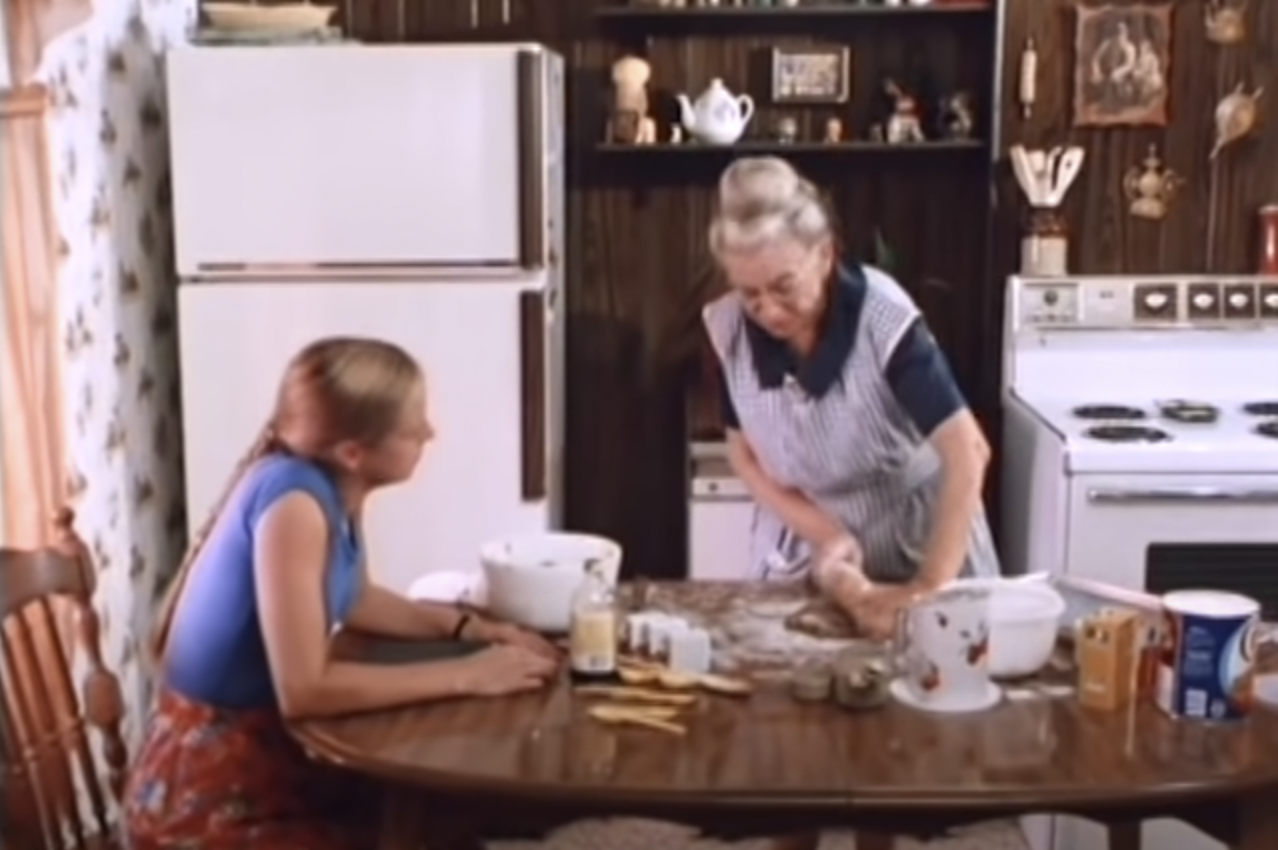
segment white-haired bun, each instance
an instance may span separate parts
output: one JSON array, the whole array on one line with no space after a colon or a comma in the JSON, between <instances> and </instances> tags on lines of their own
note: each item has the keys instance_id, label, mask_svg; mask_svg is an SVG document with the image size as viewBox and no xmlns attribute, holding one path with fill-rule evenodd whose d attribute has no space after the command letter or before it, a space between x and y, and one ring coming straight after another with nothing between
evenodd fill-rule
<instances>
[{"instance_id":1,"label":"white-haired bun","mask_svg":"<svg viewBox=\"0 0 1278 850\"><path fill-rule=\"evenodd\" d=\"M809 245L830 237L830 221L816 188L784 160L776 157L739 158L725 170L719 182L718 210L710 228L710 248L716 254L734 250L749 250L786 236Z\"/></svg>"}]
</instances>

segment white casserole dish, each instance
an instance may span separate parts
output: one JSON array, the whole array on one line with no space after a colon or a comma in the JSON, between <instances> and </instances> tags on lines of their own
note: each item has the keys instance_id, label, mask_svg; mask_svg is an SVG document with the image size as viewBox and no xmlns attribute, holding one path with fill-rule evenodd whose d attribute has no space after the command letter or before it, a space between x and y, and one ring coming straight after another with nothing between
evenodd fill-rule
<instances>
[{"instance_id":1,"label":"white casserole dish","mask_svg":"<svg viewBox=\"0 0 1278 850\"><path fill-rule=\"evenodd\" d=\"M584 578L588 564L595 564L605 580L615 587L619 578L623 547L614 541L600 536L567 532L548 532L539 534L490 541L481 547L480 558L485 578L488 610L496 617L540 632L563 633L569 630L572 597Z\"/></svg>"},{"instance_id":2,"label":"white casserole dish","mask_svg":"<svg viewBox=\"0 0 1278 850\"><path fill-rule=\"evenodd\" d=\"M1043 576L1037 575L1015 578L976 578L958 580L955 585L990 589L991 593L989 671L991 678L1010 679L1031 676L1039 672L1049 661L1057 644L1061 619L1066 609L1065 600Z\"/></svg>"}]
</instances>

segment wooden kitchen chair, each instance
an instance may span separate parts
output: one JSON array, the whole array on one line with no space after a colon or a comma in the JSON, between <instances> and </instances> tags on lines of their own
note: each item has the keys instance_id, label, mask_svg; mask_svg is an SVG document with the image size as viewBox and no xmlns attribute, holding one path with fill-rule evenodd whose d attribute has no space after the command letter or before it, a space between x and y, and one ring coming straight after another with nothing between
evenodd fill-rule
<instances>
[{"instance_id":1,"label":"wooden kitchen chair","mask_svg":"<svg viewBox=\"0 0 1278 850\"><path fill-rule=\"evenodd\" d=\"M122 794L127 756L120 730L124 707L118 679L102 663L99 621L91 602L96 578L87 547L73 532L73 512L64 509L56 519L57 543L39 552L0 549L0 632L4 651L0 663L0 767L3 783L0 817L0 847L10 850L114 850L122 846L114 837L111 816ZM72 634L87 672L78 693L73 680L73 652L69 651L68 633Z\"/></svg>"}]
</instances>

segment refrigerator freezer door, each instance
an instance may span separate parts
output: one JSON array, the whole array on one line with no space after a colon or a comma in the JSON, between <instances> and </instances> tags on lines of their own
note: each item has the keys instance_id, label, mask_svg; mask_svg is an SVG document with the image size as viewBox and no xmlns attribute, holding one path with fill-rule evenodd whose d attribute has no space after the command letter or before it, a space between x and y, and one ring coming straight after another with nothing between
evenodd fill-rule
<instances>
[{"instance_id":1,"label":"refrigerator freezer door","mask_svg":"<svg viewBox=\"0 0 1278 850\"><path fill-rule=\"evenodd\" d=\"M545 376L537 374L536 362L524 364L524 350L547 347L527 339L530 332L547 326L533 323L528 304L541 297L532 277L521 284L335 282L318 285L250 281L179 287L179 322L187 496L192 530L204 521L243 454L269 418L279 381L290 358L308 343L331 334L377 337L404 346L426 369L429 415L438 433L411 480L372 494L364 523L371 571L378 580L401 591L426 571L476 568L479 545L494 536L544 531L553 521L547 464Z\"/></svg>"},{"instance_id":2,"label":"refrigerator freezer door","mask_svg":"<svg viewBox=\"0 0 1278 850\"><path fill-rule=\"evenodd\" d=\"M189 278L244 266L269 270L304 264L350 268L504 266L540 269L545 263L547 137L556 98L547 96L557 58L534 45L352 46L322 47L183 47L169 53L167 81L178 267Z\"/></svg>"}]
</instances>

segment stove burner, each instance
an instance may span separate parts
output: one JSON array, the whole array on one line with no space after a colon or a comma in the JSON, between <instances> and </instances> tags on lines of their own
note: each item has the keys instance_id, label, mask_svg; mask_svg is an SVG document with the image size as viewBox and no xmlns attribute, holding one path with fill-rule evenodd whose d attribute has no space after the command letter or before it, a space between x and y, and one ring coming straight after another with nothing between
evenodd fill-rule
<instances>
[{"instance_id":1,"label":"stove burner","mask_svg":"<svg viewBox=\"0 0 1278 850\"><path fill-rule=\"evenodd\" d=\"M1259 435L1273 439L1278 439L1278 419L1271 419L1262 422L1255 427L1255 432Z\"/></svg>"},{"instance_id":2,"label":"stove burner","mask_svg":"<svg viewBox=\"0 0 1278 850\"><path fill-rule=\"evenodd\" d=\"M1170 440L1171 435L1155 427L1116 424L1096 426L1086 429L1085 434L1094 439L1111 442L1141 442L1152 443Z\"/></svg>"},{"instance_id":3,"label":"stove burner","mask_svg":"<svg viewBox=\"0 0 1278 850\"><path fill-rule=\"evenodd\" d=\"M1174 400L1160 403L1159 408L1161 414L1166 418L1177 422L1191 424L1207 424L1214 423L1219 418L1220 412L1219 408L1208 403L1183 400Z\"/></svg>"},{"instance_id":4,"label":"stove burner","mask_svg":"<svg viewBox=\"0 0 1278 850\"><path fill-rule=\"evenodd\" d=\"M1144 419L1146 415L1141 409L1125 405L1111 404L1089 404L1074 408L1073 413L1078 418L1089 420L1137 420Z\"/></svg>"},{"instance_id":5,"label":"stove burner","mask_svg":"<svg viewBox=\"0 0 1278 850\"><path fill-rule=\"evenodd\" d=\"M1278 417L1278 400L1261 401L1251 402L1243 405L1243 411L1248 414L1257 416L1274 417Z\"/></svg>"}]
</instances>

